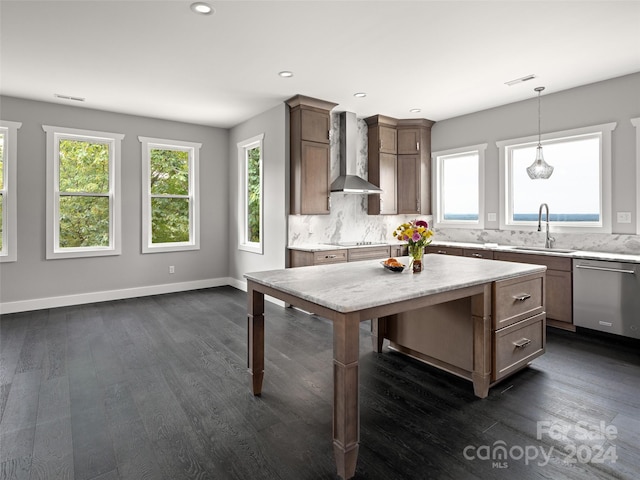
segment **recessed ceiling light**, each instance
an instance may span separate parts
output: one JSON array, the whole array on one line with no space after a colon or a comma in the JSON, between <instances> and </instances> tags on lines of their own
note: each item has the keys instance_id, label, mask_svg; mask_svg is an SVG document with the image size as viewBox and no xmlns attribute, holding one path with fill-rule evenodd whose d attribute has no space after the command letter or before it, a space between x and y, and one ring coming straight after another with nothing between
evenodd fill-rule
<instances>
[{"instance_id":1,"label":"recessed ceiling light","mask_svg":"<svg viewBox=\"0 0 640 480\"><path fill-rule=\"evenodd\" d=\"M367 96L368 95L364 92L356 92L358 93L354 93L354 97L361 98L363 98Z\"/></svg>"},{"instance_id":2,"label":"recessed ceiling light","mask_svg":"<svg viewBox=\"0 0 640 480\"><path fill-rule=\"evenodd\" d=\"M60 94L55 93L57 94L54 94L54 97L64 100L70 100L74 101L83 102L85 101L85 98L81 97L72 96Z\"/></svg>"},{"instance_id":3,"label":"recessed ceiling light","mask_svg":"<svg viewBox=\"0 0 640 480\"><path fill-rule=\"evenodd\" d=\"M195 2L197 3L192 3L190 7L193 12L204 15L209 15L214 13L214 11L213 7L212 7L206 3L202 2Z\"/></svg>"},{"instance_id":4,"label":"recessed ceiling light","mask_svg":"<svg viewBox=\"0 0 640 480\"><path fill-rule=\"evenodd\" d=\"M420 113L421 111L421 109L419 108L413 108L408 111L411 113Z\"/></svg>"},{"instance_id":5,"label":"recessed ceiling light","mask_svg":"<svg viewBox=\"0 0 640 480\"><path fill-rule=\"evenodd\" d=\"M288 78L293 77L293 72L289 71L281 71L277 74L280 76L284 78Z\"/></svg>"}]
</instances>

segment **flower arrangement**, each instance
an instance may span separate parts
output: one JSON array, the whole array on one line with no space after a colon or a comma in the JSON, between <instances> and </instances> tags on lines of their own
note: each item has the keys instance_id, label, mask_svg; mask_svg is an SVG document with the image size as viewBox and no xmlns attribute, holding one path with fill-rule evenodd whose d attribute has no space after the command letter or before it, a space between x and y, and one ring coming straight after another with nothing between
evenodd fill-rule
<instances>
[{"instance_id":1,"label":"flower arrangement","mask_svg":"<svg viewBox=\"0 0 640 480\"><path fill-rule=\"evenodd\" d=\"M410 265L413 273L420 273L423 269L423 264L424 248L431 243L431 239L433 232L426 221L422 220L414 220L400 225L394 230L393 235L400 241L406 241L408 244L408 251L411 261Z\"/></svg>"},{"instance_id":2,"label":"flower arrangement","mask_svg":"<svg viewBox=\"0 0 640 480\"><path fill-rule=\"evenodd\" d=\"M423 248L431 243L431 238L433 235L433 230L429 229L429 226L427 222L423 220L414 220L400 225L394 230L393 235L395 237L400 241L404 241L408 242L409 246L421 247Z\"/></svg>"}]
</instances>

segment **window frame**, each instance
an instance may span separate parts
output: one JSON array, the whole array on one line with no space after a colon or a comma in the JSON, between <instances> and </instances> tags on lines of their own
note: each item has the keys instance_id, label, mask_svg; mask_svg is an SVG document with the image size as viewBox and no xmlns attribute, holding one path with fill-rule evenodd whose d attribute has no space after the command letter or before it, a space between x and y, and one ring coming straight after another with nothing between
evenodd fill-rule
<instances>
[{"instance_id":1,"label":"window frame","mask_svg":"<svg viewBox=\"0 0 640 480\"><path fill-rule=\"evenodd\" d=\"M541 135L541 145L555 143L559 140L565 139L569 142L578 137L599 136L600 140L600 156L599 160L600 180L600 222L571 223L551 222L554 231L560 233L612 233L612 204L611 200L612 166L612 146L611 135L617 124L617 122L603 124L552 132ZM538 139L537 135L495 142L499 152L499 185L500 203L499 207L500 215L500 230L537 231L537 221L513 221L513 206L511 173L513 169L511 165L511 152L513 148L537 144ZM531 180L541 182L545 180Z\"/></svg>"},{"instance_id":2,"label":"window frame","mask_svg":"<svg viewBox=\"0 0 640 480\"><path fill-rule=\"evenodd\" d=\"M142 155L142 254L200 250L200 210L199 181L199 153L202 143L139 136L138 138L141 143ZM155 196L150 191L151 170L151 149L161 149L187 152L189 156L189 183L188 194L184 197L189 199L189 241L157 244L153 244L151 199Z\"/></svg>"},{"instance_id":3,"label":"window frame","mask_svg":"<svg viewBox=\"0 0 640 480\"><path fill-rule=\"evenodd\" d=\"M433 185L435 212L433 216L434 228L455 228L484 229L485 221L485 153L488 143L479 144L434 152L432 154ZM478 154L478 220L448 220L444 219L444 212L442 211L443 199L442 195L443 191L444 172L443 163L447 157L454 157L474 153Z\"/></svg>"},{"instance_id":4,"label":"window frame","mask_svg":"<svg viewBox=\"0 0 640 480\"><path fill-rule=\"evenodd\" d=\"M46 125L41 125L46 134L47 186L46 242L46 259L56 259L121 255L121 144L124 134ZM109 144L109 191L106 195L109 200L109 247L59 247L59 231L60 227L59 208L60 193L59 188L59 147L61 139L68 139L82 141L92 141Z\"/></svg>"},{"instance_id":5,"label":"window frame","mask_svg":"<svg viewBox=\"0 0 640 480\"><path fill-rule=\"evenodd\" d=\"M238 236L238 249L240 250L262 255L264 254L264 153L264 133L257 135L237 143L238 153L239 183L238 214L239 220L238 225L239 229ZM256 146L260 148L260 242L252 242L248 240L248 202L246 193L248 184L247 152Z\"/></svg>"},{"instance_id":6,"label":"window frame","mask_svg":"<svg viewBox=\"0 0 640 480\"><path fill-rule=\"evenodd\" d=\"M3 157L3 186L1 190L3 200L2 217L0 220L2 227L2 248L0 251L0 263L5 262L13 262L17 261L17 196L16 188L17 176L17 130L22 126L22 122L17 122L0 120L0 129L4 134Z\"/></svg>"}]
</instances>

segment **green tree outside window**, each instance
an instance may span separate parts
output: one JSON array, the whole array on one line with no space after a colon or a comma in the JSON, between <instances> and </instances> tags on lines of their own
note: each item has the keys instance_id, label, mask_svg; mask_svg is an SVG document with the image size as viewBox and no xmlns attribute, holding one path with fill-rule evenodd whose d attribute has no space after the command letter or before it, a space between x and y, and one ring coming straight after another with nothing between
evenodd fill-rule
<instances>
[{"instance_id":1,"label":"green tree outside window","mask_svg":"<svg viewBox=\"0 0 640 480\"><path fill-rule=\"evenodd\" d=\"M248 241L259 243L261 238L260 226L261 222L260 216L261 210L261 172L260 168L261 156L260 147L255 147L247 150L247 203Z\"/></svg>"},{"instance_id":2,"label":"green tree outside window","mask_svg":"<svg viewBox=\"0 0 640 480\"><path fill-rule=\"evenodd\" d=\"M109 177L110 145L105 143L64 139L60 139L59 146L59 248L96 247L109 247L110 205L109 199L110 183Z\"/></svg>"},{"instance_id":3,"label":"green tree outside window","mask_svg":"<svg viewBox=\"0 0 640 480\"><path fill-rule=\"evenodd\" d=\"M151 203L152 244L186 242L190 241L190 210L189 187L189 152L180 150L162 149L151 149L150 156L150 181Z\"/></svg>"}]
</instances>

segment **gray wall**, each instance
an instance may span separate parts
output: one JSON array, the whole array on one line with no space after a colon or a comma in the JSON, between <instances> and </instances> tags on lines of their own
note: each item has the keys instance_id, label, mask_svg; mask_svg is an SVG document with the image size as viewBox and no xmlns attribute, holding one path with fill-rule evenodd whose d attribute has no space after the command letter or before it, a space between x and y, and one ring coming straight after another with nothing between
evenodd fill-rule
<instances>
[{"instance_id":1,"label":"gray wall","mask_svg":"<svg viewBox=\"0 0 640 480\"><path fill-rule=\"evenodd\" d=\"M228 209L229 249L229 276L233 278L235 286L242 287L245 283L242 275L247 272L284 268L286 260L287 234L288 166L288 111L286 105L283 103L231 129L229 137L229 205ZM237 143L263 133L263 176L264 251L262 255L238 249L238 195L239 178Z\"/></svg>"},{"instance_id":2,"label":"gray wall","mask_svg":"<svg viewBox=\"0 0 640 480\"><path fill-rule=\"evenodd\" d=\"M18 132L18 229L18 262L0 264L0 303L12 302L117 290L146 288L168 284L177 284L170 291L189 285L225 283L228 272L227 254L229 246L226 228L229 192L228 181L228 130L106 112L2 96L0 113L3 120L23 122ZM45 133L42 128L44 124L126 134L122 144L122 255L103 257L45 260L46 176ZM138 135L203 143L200 152L200 190L201 248L197 251L141 254L141 147ZM168 265L175 265L175 274L168 275Z\"/></svg>"},{"instance_id":3,"label":"gray wall","mask_svg":"<svg viewBox=\"0 0 640 480\"><path fill-rule=\"evenodd\" d=\"M552 86L548 86L541 99L542 121L542 133L564 130L612 122L618 122L612 134L612 197L613 233L626 234L635 234L636 222L636 174L635 129L629 119L640 116L640 73L629 75L552 94ZM530 88L532 99L438 122L434 126L432 132L432 151L438 151L488 142L485 160L485 212L499 212L499 171L497 141L537 134L537 95L533 89L545 83L535 80L524 85L504 88ZM617 211L632 212L632 224L617 224L615 215ZM499 229L499 222L489 222L485 220L485 228L490 229Z\"/></svg>"}]
</instances>

